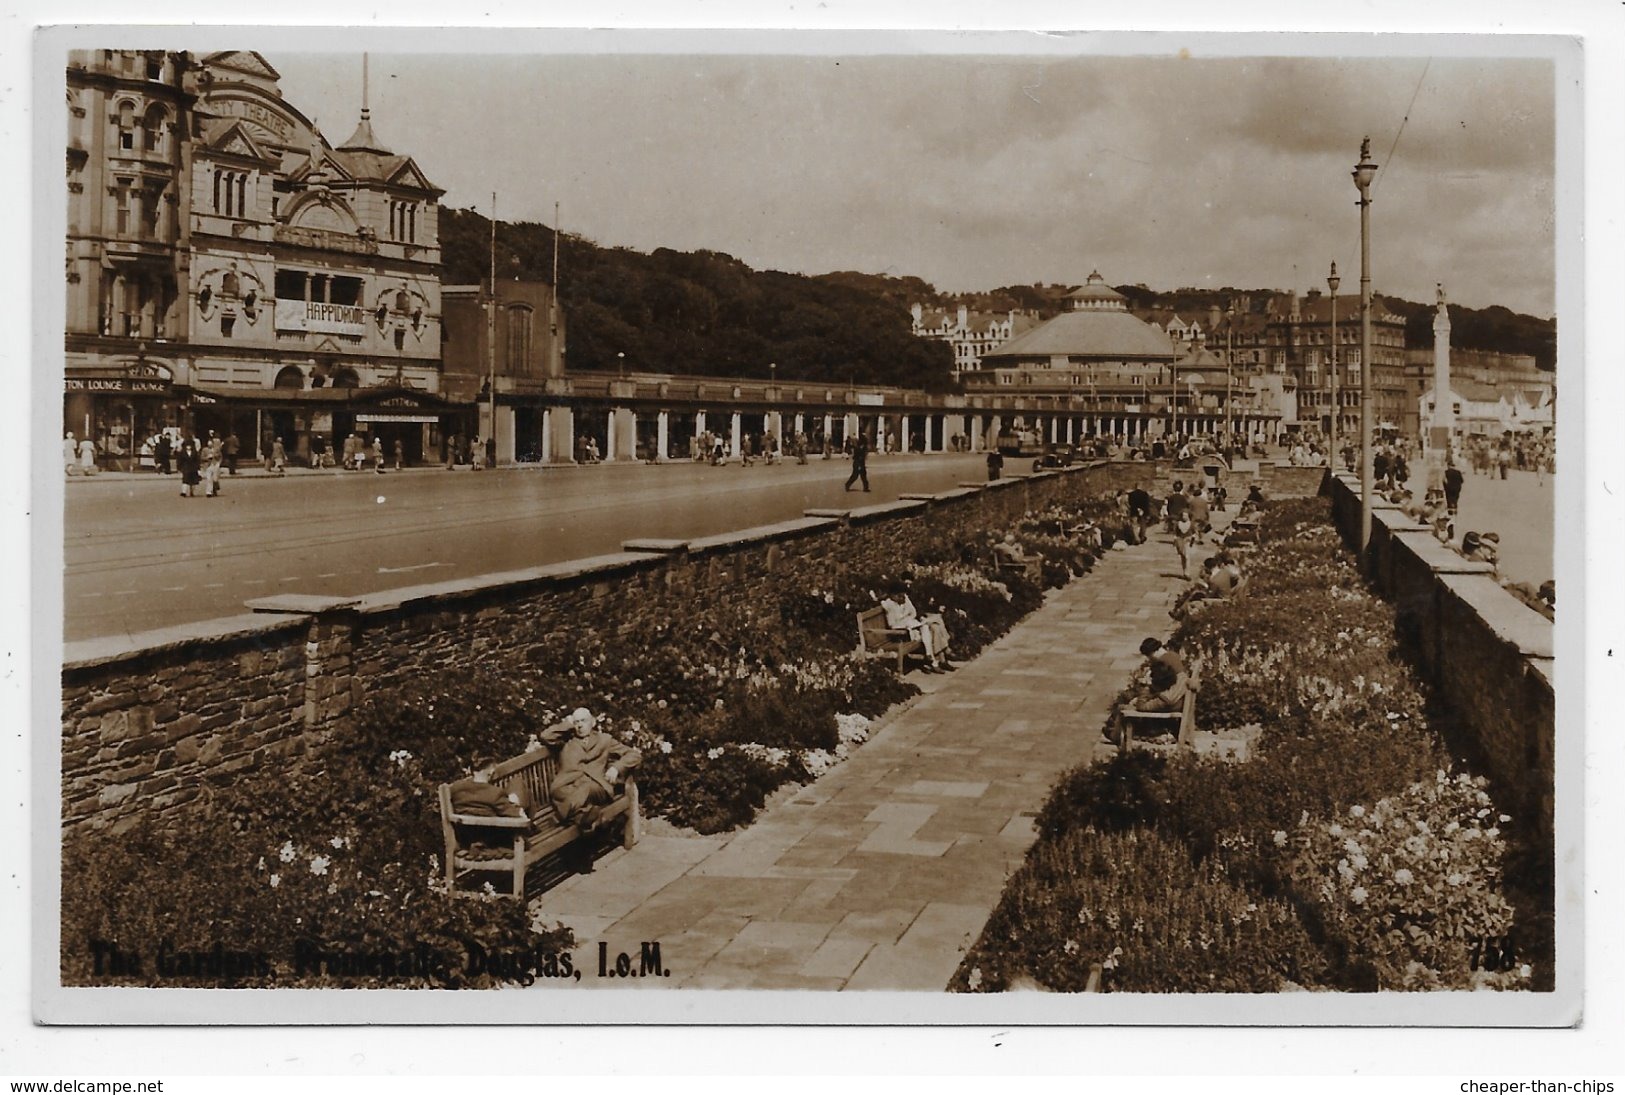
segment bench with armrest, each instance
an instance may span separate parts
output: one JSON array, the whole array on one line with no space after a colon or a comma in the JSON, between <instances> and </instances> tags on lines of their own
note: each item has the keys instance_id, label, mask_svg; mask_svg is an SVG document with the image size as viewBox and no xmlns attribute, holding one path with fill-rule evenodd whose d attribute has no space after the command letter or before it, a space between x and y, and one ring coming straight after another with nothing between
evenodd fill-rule
<instances>
[{"instance_id":1,"label":"bench with armrest","mask_svg":"<svg viewBox=\"0 0 1625 1095\"><path fill-rule=\"evenodd\" d=\"M995 553L996 573L1020 573L1033 582L1042 583L1042 557L1035 555L1015 558Z\"/></svg>"},{"instance_id":2,"label":"bench with armrest","mask_svg":"<svg viewBox=\"0 0 1625 1095\"><path fill-rule=\"evenodd\" d=\"M878 606L858 614L857 619L861 652L867 655L897 654L897 671L901 676L906 670L906 659L911 656L925 658L923 642L913 638L907 629L896 629L887 627L885 608Z\"/></svg>"},{"instance_id":3,"label":"bench with armrest","mask_svg":"<svg viewBox=\"0 0 1625 1095\"><path fill-rule=\"evenodd\" d=\"M512 878L512 896L522 901L529 866L585 837L578 826L562 824L550 800L549 790L558 766L557 753L545 746L498 764L491 772L489 783L516 795L524 815L512 817L457 813L453 807L452 784L441 784L438 793L444 844L445 876L452 893L458 893L458 882L477 872L508 873ZM598 813L602 823L624 816L623 845L629 848L638 841L640 824L636 779L628 777L620 794Z\"/></svg>"},{"instance_id":4,"label":"bench with armrest","mask_svg":"<svg viewBox=\"0 0 1625 1095\"><path fill-rule=\"evenodd\" d=\"M1184 699L1180 710L1161 712L1137 711L1131 705L1120 708L1120 748L1123 753L1132 752L1135 748L1155 750L1172 750L1190 745L1195 729L1196 696L1200 682L1192 675L1188 680ZM1175 740L1167 745L1139 739L1156 737L1169 734Z\"/></svg>"}]
</instances>

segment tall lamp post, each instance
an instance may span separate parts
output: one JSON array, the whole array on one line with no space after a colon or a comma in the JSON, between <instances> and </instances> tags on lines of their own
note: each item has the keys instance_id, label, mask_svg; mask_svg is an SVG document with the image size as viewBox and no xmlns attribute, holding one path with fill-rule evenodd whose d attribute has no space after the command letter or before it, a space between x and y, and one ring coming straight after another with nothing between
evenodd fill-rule
<instances>
[{"instance_id":1,"label":"tall lamp post","mask_svg":"<svg viewBox=\"0 0 1625 1095\"><path fill-rule=\"evenodd\" d=\"M1327 282L1331 295L1329 377L1331 410L1328 446L1328 463L1335 470L1339 456L1337 442L1340 408L1338 401L1337 380L1337 292L1340 282L1335 261L1331 265Z\"/></svg>"},{"instance_id":2,"label":"tall lamp post","mask_svg":"<svg viewBox=\"0 0 1625 1095\"><path fill-rule=\"evenodd\" d=\"M485 441L486 453L485 463L494 471L496 458L496 366L495 333L497 302L497 284L495 279L496 259L495 247L496 237L496 193L493 191L489 233L489 280L487 302L488 407L489 426L488 435Z\"/></svg>"},{"instance_id":3,"label":"tall lamp post","mask_svg":"<svg viewBox=\"0 0 1625 1095\"><path fill-rule=\"evenodd\" d=\"M1371 389L1370 318L1371 307L1369 209L1371 202L1370 187L1377 171L1377 165L1371 161L1369 136L1362 141L1359 164L1353 169L1352 177L1359 192L1361 239L1361 294L1360 379L1361 391L1360 436L1361 466L1361 520L1358 546L1362 564L1366 562L1371 533L1374 480L1371 448L1373 427L1373 413Z\"/></svg>"}]
</instances>

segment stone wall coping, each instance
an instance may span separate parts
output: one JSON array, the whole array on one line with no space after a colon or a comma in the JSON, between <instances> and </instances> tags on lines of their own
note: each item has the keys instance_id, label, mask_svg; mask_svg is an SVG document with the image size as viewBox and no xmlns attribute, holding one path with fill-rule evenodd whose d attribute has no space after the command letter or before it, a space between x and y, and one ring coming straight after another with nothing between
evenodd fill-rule
<instances>
[{"instance_id":1,"label":"stone wall coping","mask_svg":"<svg viewBox=\"0 0 1625 1095\"><path fill-rule=\"evenodd\" d=\"M245 606L254 612L311 615L354 607L360 600L356 597L342 597L291 593L253 599L245 602Z\"/></svg>"},{"instance_id":2,"label":"stone wall coping","mask_svg":"<svg viewBox=\"0 0 1625 1095\"><path fill-rule=\"evenodd\" d=\"M928 509L928 503L915 500L901 500L885 503L853 509L848 512L848 520L854 525L873 523L889 517L920 513Z\"/></svg>"},{"instance_id":3,"label":"stone wall coping","mask_svg":"<svg viewBox=\"0 0 1625 1095\"><path fill-rule=\"evenodd\" d=\"M1555 688L1555 679L1554 675L1555 665L1553 657L1531 655L1524 658L1530 669L1544 680L1548 688Z\"/></svg>"},{"instance_id":4,"label":"stone wall coping","mask_svg":"<svg viewBox=\"0 0 1625 1095\"><path fill-rule=\"evenodd\" d=\"M286 632L300 631L308 625L309 616L288 614L272 615L251 612L233 616L193 622L132 634L104 636L64 644L62 666L63 674L161 653L208 645L214 646Z\"/></svg>"},{"instance_id":5,"label":"stone wall coping","mask_svg":"<svg viewBox=\"0 0 1625 1095\"><path fill-rule=\"evenodd\" d=\"M826 508L812 508L804 511L804 516L810 518L825 518L843 521L849 518L851 510L842 508Z\"/></svg>"},{"instance_id":6,"label":"stone wall coping","mask_svg":"<svg viewBox=\"0 0 1625 1095\"><path fill-rule=\"evenodd\" d=\"M643 539L631 539L622 542L622 550L626 552L650 552L666 554L680 552L687 549L689 541L680 539L650 538Z\"/></svg>"},{"instance_id":7,"label":"stone wall coping","mask_svg":"<svg viewBox=\"0 0 1625 1095\"><path fill-rule=\"evenodd\" d=\"M1439 577L1440 582L1474 611L1499 639L1516 647L1520 654L1540 658L1553 658L1553 624L1538 612L1504 590L1492 576L1447 574Z\"/></svg>"},{"instance_id":8,"label":"stone wall coping","mask_svg":"<svg viewBox=\"0 0 1625 1095\"><path fill-rule=\"evenodd\" d=\"M665 555L646 552L620 552L518 570L381 591L358 598L353 609L361 615L378 615L411 606L454 601L499 589L509 589L518 597L527 587L566 582L586 577L599 577L651 568L664 562Z\"/></svg>"},{"instance_id":9,"label":"stone wall coping","mask_svg":"<svg viewBox=\"0 0 1625 1095\"><path fill-rule=\"evenodd\" d=\"M935 493L905 493L898 496L903 500L915 500L933 502L943 502L978 494L981 488L978 484L976 487L962 487Z\"/></svg>"},{"instance_id":10,"label":"stone wall coping","mask_svg":"<svg viewBox=\"0 0 1625 1095\"><path fill-rule=\"evenodd\" d=\"M839 519L822 516L805 516L772 524L690 540L687 545L690 555L696 555L756 543L767 543L796 537L812 531L827 530L839 524Z\"/></svg>"},{"instance_id":11,"label":"stone wall coping","mask_svg":"<svg viewBox=\"0 0 1625 1095\"><path fill-rule=\"evenodd\" d=\"M1397 542L1409 550L1438 575L1492 575L1495 569L1486 563L1467 560L1458 553L1431 537L1407 537ZM1509 600L1515 600L1510 594L1506 594Z\"/></svg>"}]
</instances>

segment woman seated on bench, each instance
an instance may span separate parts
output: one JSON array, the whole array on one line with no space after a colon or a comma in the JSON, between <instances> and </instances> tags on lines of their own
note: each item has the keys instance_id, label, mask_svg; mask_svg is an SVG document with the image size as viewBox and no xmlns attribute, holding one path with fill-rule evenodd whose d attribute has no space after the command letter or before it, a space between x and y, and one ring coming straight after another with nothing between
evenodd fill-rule
<instances>
[{"instance_id":1,"label":"woman seated on bench","mask_svg":"<svg viewBox=\"0 0 1625 1095\"><path fill-rule=\"evenodd\" d=\"M1186 667L1180 655L1153 637L1148 637L1141 643L1140 652L1146 657L1150 685L1141 687L1132 704L1134 710L1142 712L1166 712L1181 711L1189 684Z\"/></svg>"},{"instance_id":2,"label":"woman seated on bench","mask_svg":"<svg viewBox=\"0 0 1625 1095\"><path fill-rule=\"evenodd\" d=\"M577 708L567 719L543 732L542 742L559 753L559 764L550 786L550 799L562 823L576 826L585 835L598 827L601 810L621 794L626 775L641 762L641 753L596 728L596 718L584 708Z\"/></svg>"},{"instance_id":3,"label":"woman seated on bench","mask_svg":"<svg viewBox=\"0 0 1625 1095\"><path fill-rule=\"evenodd\" d=\"M951 641L940 613L921 616L907 595L906 587L899 583L880 602L885 613L887 629L907 632L911 638L921 643L928 662L927 669L933 671L944 671L948 669L946 653Z\"/></svg>"}]
</instances>

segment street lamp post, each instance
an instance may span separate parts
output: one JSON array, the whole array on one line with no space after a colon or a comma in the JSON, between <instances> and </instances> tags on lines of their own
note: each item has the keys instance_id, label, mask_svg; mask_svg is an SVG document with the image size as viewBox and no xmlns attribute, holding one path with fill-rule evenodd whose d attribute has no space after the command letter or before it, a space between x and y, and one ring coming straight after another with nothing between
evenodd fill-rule
<instances>
[{"instance_id":1,"label":"street lamp post","mask_svg":"<svg viewBox=\"0 0 1625 1095\"><path fill-rule=\"evenodd\" d=\"M1351 174L1359 193L1361 240L1361 324L1359 369L1361 390L1360 436L1361 466L1361 520L1358 546L1362 564L1366 562L1371 533L1374 478L1371 447L1373 428L1373 415L1371 387L1370 324L1371 307L1369 209L1371 202L1370 187L1377 171L1377 165L1371 162L1369 136L1362 143L1359 162Z\"/></svg>"},{"instance_id":2,"label":"street lamp post","mask_svg":"<svg viewBox=\"0 0 1625 1095\"><path fill-rule=\"evenodd\" d=\"M618 375L624 379L625 375L625 352L617 352L618 368Z\"/></svg>"},{"instance_id":3,"label":"street lamp post","mask_svg":"<svg viewBox=\"0 0 1625 1095\"><path fill-rule=\"evenodd\" d=\"M1328 463L1335 470L1338 459L1337 441L1340 409L1338 401L1337 380L1337 292L1340 282L1335 261L1333 262L1327 280L1331 296L1330 328L1329 375L1331 410L1328 450Z\"/></svg>"}]
</instances>

